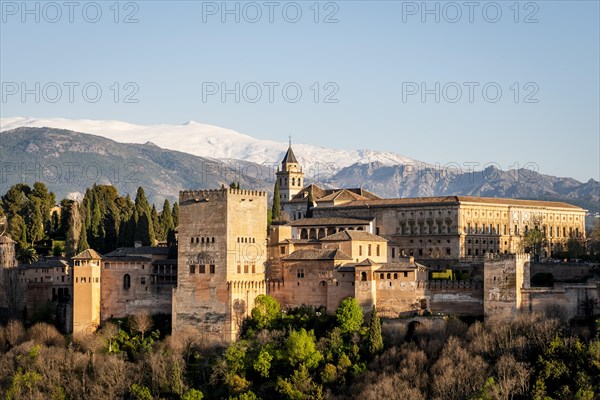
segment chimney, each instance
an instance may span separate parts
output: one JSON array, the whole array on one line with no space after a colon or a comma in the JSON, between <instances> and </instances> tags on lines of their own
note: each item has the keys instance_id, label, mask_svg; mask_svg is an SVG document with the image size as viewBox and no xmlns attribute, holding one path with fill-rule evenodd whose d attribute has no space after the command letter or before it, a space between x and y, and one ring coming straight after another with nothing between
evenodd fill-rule
<instances>
[{"instance_id":1,"label":"chimney","mask_svg":"<svg viewBox=\"0 0 600 400\"><path fill-rule=\"evenodd\" d=\"M134 248L137 248L142 247L142 242L140 241L135 241L134 244Z\"/></svg>"}]
</instances>

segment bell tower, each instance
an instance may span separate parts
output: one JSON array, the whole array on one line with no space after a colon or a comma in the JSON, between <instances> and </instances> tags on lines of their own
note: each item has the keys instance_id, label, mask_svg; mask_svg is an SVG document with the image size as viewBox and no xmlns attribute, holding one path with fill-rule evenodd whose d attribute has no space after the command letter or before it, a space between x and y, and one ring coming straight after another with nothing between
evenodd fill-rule
<instances>
[{"instance_id":1,"label":"bell tower","mask_svg":"<svg viewBox=\"0 0 600 400\"><path fill-rule=\"evenodd\" d=\"M303 183L304 175L301 169L291 146L291 137L290 139L289 146L281 164L281 170L278 169L276 174L278 179L280 198L280 202L283 203L289 202L303 187Z\"/></svg>"}]
</instances>

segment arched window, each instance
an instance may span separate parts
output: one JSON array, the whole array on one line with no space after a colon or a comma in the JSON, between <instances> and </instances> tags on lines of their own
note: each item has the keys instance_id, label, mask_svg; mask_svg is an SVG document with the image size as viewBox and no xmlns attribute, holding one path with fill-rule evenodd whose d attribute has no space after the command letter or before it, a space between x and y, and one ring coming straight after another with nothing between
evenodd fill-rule
<instances>
[{"instance_id":1,"label":"arched window","mask_svg":"<svg viewBox=\"0 0 600 400\"><path fill-rule=\"evenodd\" d=\"M213 236L211 239L212 244L213 243L215 243L215 239Z\"/></svg>"},{"instance_id":2,"label":"arched window","mask_svg":"<svg viewBox=\"0 0 600 400\"><path fill-rule=\"evenodd\" d=\"M367 277L366 272L362 271L364 272L361 272L361 281L366 281L367 279Z\"/></svg>"},{"instance_id":3,"label":"arched window","mask_svg":"<svg viewBox=\"0 0 600 400\"><path fill-rule=\"evenodd\" d=\"M131 284L131 279L129 274L125 274L123 278L123 288L125 289L129 289Z\"/></svg>"},{"instance_id":4,"label":"arched window","mask_svg":"<svg viewBox=\"0 0 600 400\"><path fill-rule=\"evenodd\" d=\"M301 230L300 237L302 239L308 239L308 235L307 230L306 228L302 228Z\"/></svg>"},{"instance_id":5,"label":"arched window","mask_svg":"<svg viewBox=\"0 0 600 400\"><path fill-rule=\"evenodd\" d=\"M296 178L292 177L292 186L295 186L295 179Z\"/></svg>"}]
</instances>

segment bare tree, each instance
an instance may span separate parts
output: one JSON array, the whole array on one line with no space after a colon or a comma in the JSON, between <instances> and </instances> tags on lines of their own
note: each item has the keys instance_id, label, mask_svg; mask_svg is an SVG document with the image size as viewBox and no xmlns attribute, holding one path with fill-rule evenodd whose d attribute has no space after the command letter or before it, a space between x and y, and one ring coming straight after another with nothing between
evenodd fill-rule
<instances>
[{"instance_id":1,"label":"bare tree","mask_svg":"<svg viewBox=\"0 0 600 400\"><path fill-rule=\"evenodd\" d=\"M102 337L106 340L108 341L109 348L108 351L112 353L112 344L116 337L118 336L119 332L117 325L111 322L105 322L99 332Z\"/></svg>"},{"instance_id":2,"label":"bare tree","mask_svg":"<svg viewBox=\"0 0 600 400\"><path fill-rule=\"evenodd\" d=\"M143 312L133 316L131 320L131 329L141 334L142 340L144 340L144 335L151 329L153 324L151 316L147 312Z\"/></svg>"}]
</instances>

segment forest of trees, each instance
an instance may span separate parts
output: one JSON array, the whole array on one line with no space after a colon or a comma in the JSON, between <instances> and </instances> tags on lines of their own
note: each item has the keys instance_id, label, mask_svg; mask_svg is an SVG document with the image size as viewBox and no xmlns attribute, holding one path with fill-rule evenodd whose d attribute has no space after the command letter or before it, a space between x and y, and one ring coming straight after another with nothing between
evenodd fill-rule
<instances>
[{"instance_id":1,"label":"forest of trees","mask_svg":"<svg viewBox=\"0 0 600 400\"><path fill-rule=\"evenodd\" d=\"M354 298L344 300L334 314L306 307L283 311L272 297L261 295L243 327L239 340L225 348L211 346L200 336L188 334L166 335L165 323L140 315L124 320L106 322L97 333L81 338L63 337L51 325L40 323L26 329L15 320L0 329L0 393L3 399L134 399L138 400L165 399L341 399L389 400L462 399L490 400L495 399L596 399L600 394L600 326L592 324L572 325L561 319L558 313L520 315L465 322L453 317L423 319L419 322L388 319L382 323L375 312L365 317Z\"/></svg>"},{"instance_id":2,"label":"forest of trees","mask_svg":"<svg viewBox=\"0 0 600 400\"><path fill-rule=\"evenodd\" d=\"M139 241L144 245L155 245L159 241L166 241L172 246L175 242L174 230L178 223L179 210L177 202L172 207L167 199L164 203L160 215L155 205L150 205L142 187L138 188L134 202L129 195L121 196L113 186L95 185L87 190L81 202L65 199L59 202L60 212L52 211L56 204L55 195L42 183L37 182L31 187L25 184L14 185L0 198L0 216L6 216L8 221L7 233L17 242L17 251L19 262L30 263L36 260L40 241L51 240L53 245L50 251L55 255L63 255L70 257L90 247L103 254L114 250L119 247L133 246L135 241Z\"/></svg>"}]
</instances>

